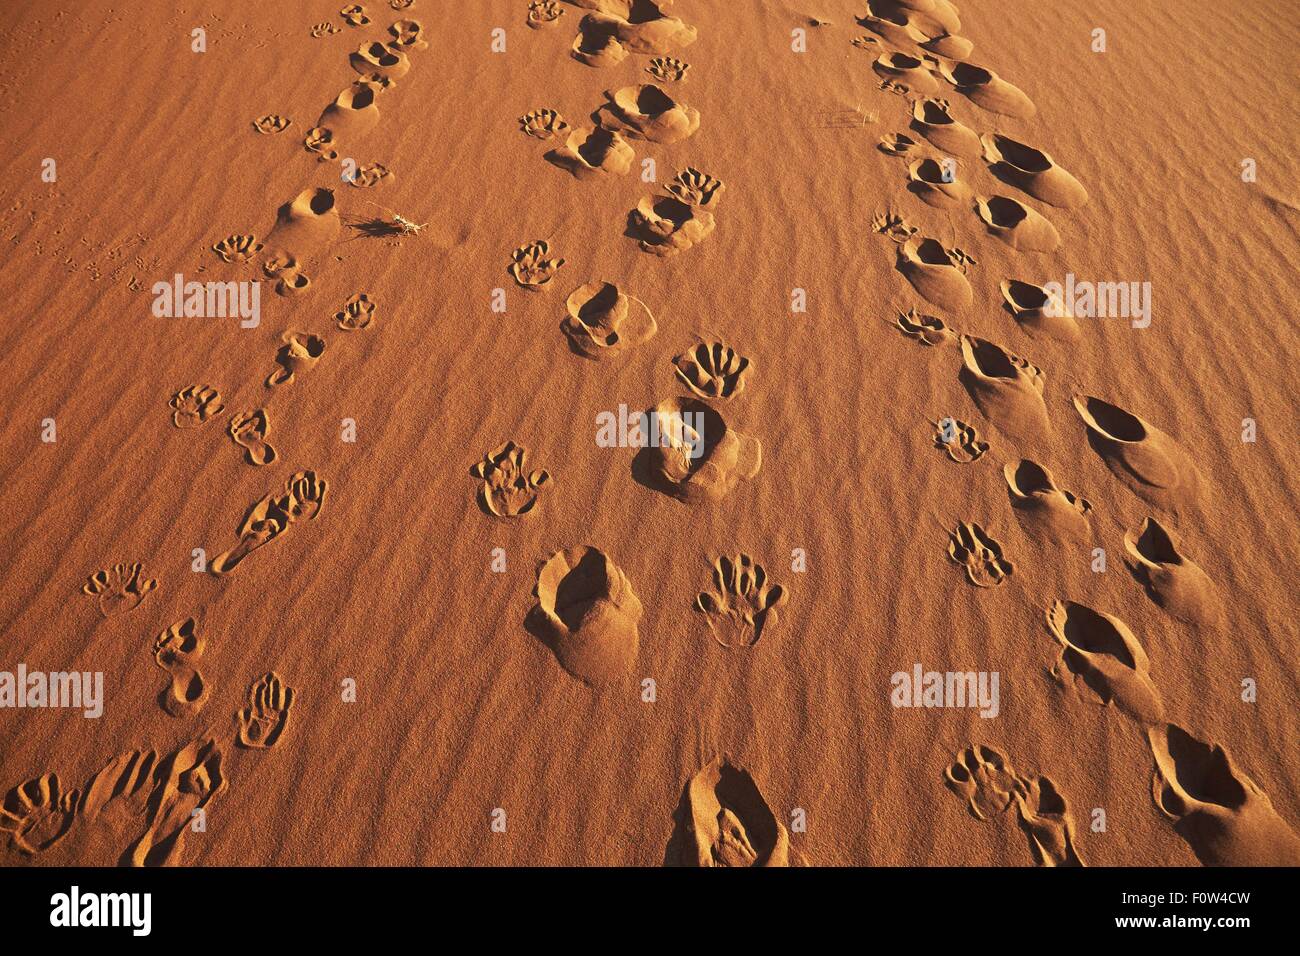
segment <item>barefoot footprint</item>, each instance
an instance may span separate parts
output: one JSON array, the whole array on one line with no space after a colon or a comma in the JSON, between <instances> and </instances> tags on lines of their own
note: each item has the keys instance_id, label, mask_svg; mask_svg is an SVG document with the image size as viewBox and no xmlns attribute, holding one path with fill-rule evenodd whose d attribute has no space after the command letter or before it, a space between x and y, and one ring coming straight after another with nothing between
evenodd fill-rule
<instances>
[{"instance_id":1,"label":"barefoot footprint","mask_svg":"<svg viewBox=\"0 0 1300 956\"><path fill-rule=\"evenodd\" d=\"M154 645L155 663L170 675L171 683L160 693L159 700L165 712L174 717L189 717L201 710L208 697L208 688L195 662L202 656L206 642L198 635L194 618L189 618L171 626L160 634Z\"/></svg>"},{"instance_id":2,"label":"barefoot footprint","mask_svg":"<svg viewBox=\"0 0 1300 956\"><path fill-rule=\"evenodd\" d=\"M275 746L285 728L294 696L293 689L285 686L277 674L271 671L261 678L250 688L248 708L239 713L239 743L246 748L266 749Z\"/></svg>"},{"instance_id":3,"label":"barefoot footprint","mask_svg":"<svg viewBox=\"0 0 1300 956\"><path fill-rule=\"evenodd\" d=\"M777 609L786 603L789 595L783 586L769 583L765 569L748 555L739 554L732 558L722 556L713 564L714 591L700 593L695 600L695 608L704 614L715 640L724 647L752 647L758 642L767 626L776 624L778 619Z\"/></svg>"},{"instance_id":4,"label":"barefoot footprint","mask_svg":"<svg viewBox=\"0 0 1300 956\"><path fill-rule=\"evenodd\" d=\"M484 484L480 490L480 499L484 507L493 514L503 517L512 517L529 513L536 503L538 492L551 478L546 470L528 471L526 461L527 451L512 441L508 441L484 457L471 471L473 475L483 480Z\"/></svg>"},{"instance_id":5,"label":"barefoot footprint","mask_svg":"<svg viewBox=\"0 0 1300 956\"><path fill-rule=\"evenodd\" d=\"M210 571L218 576L232 572L249 554L283 534L294 521L314 519L321 511L328 488L328 482L318 478L313 470L295 473L288 481L282 493L268 495L252 506L239 528L239 542L234 548L220 555L211 562Z\"/></svg>"},{"instance_id":6,"label":"barefoot footprint","mask_svg":"<svg viewBox=\"0 0 1300 956\"><path fill-rule=\"evenodd\" d=\"M219 391L214 387L205 384L187 386L176 393L168 404L173 410L173 422L176 428L189 428L196 427L224 410Z\"/></svg>"},{"instance_id":7,"label":"barefoot footprint","mask_svg":"<svg viewBox=\"0 0 1300 956\"><path fill-rule=\"evenodd\" d=\"M100 610L105 617L128 611L139 605L147 594L158 585L155 579L141 579L142 566L140 562L120 563L99 571L90 576L82 589L85 594L97 597Z\"/></svg>"},{"instance_id":8,"label":"barefoot footprint","mask_svg":"<svg viewBox=\"0 0 1300 956\"><path fill-rule=\"evenodd\" d=\"M228 430L234 442L245 450L245 457L249 464L256 466L266 465L276 460L277 453L272 445L266 440L269 424L265 409L259 409L255 411L240 413L232 416Z\"/></svg>"}]
</instances>

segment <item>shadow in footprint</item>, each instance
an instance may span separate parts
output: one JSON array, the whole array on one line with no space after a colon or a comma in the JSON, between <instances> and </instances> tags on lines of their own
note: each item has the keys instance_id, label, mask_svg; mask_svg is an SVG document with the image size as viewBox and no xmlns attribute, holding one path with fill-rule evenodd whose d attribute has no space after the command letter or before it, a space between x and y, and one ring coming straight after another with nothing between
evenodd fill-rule
<instances>
[{"instance_id":1,"label":"shadow in footprint","mask_svg":"<svg viewBox=\"0 0 1300 956\"><path fill-rule=\"evenodd\" d=\"M789 838L786 830L768 805L751 775L724 754L714 759L687 782L674 815L674 828L664 853L664 866L784 867L790 864Z\"/></svg>"}]
</instances>

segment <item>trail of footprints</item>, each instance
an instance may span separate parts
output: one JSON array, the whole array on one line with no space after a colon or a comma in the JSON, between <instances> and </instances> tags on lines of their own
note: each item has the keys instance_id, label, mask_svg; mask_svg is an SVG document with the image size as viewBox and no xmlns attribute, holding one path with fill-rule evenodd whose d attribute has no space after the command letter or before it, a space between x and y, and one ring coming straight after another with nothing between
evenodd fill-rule
<instances>
[{"instance_id":1,"label":"trail of footprints","mask_svg":"<svg viewBox=\"0 0 1300 956\"><path fill-rule=\"evenodd\" d=\"M1045 152L995 132L980 136L956 116L942 84L985 111L1011 117L1032 116L1035 107L1018 87L972 62L955 8L945 0L929 5L871 0L854 45L873 54L882 87L909 100L910 132L886 135L879 148L907 160L907 190L931 207L969 210L987 232L1019 252L1050 252L1061 238L1047 217L1011 196L972 194L961 164L983 159L994 178L1047 205L1066 210L1088 201L1084 187ZM1300 840L1222 748L1202 743L1166 719L1142 644L1121 620L1075 602L1055 601L1045 614L1045 628L1059 647L1053 677L1070 691L1122 711L1145 726L1154 757L1153 799L1205 863L1300 861ZM279 743L295 693L271 672L254 683L229 740L204 733L169 755L134 750L114 758L79 790L67 791L53 772L13 787L0 807L0 827L23 854L41 853L71 834L115 818L132 828L121 862L145 866L177 861L193 811L207 806L227 786L222 764L230 745L263 750ZM577 0L587 9L569 53L588 67L612 66L632 54L653 55L644 71L655 81L607 91L589 126L571 126L555 109L539 108L519 118L522 132L559 143L545 159L584 180L627 173L635 156L631 141L672 144L699 129L700 115L664 88L685 82L691 65L666 54L695 40L695 29L646 2L636 19L617 0ZM700 342L672 359L674 376L691 397L665 399L651 411L667 438L645 450L647 484L688 503L719 498L759 473L762 445L729 425L717 406L740 395L754 366L750 359L719 339ZM548 646L565 672L598 691L629 677L639 650L640 602L624 572L599 548L584 546L558 550L539 563L526 627ZM664 862L689 865L778 866L792 862L788 834L747 771L723 754L687 781ZM953 331L941 318L912 309L896 317L897 330L925 346L961 352L959 376L982 414L1023 448L1049 432L1042 370L995 343ZM1018 774L999 750L971 744L946 771L946 781L979 820L995 819L1012 806L1038 865L1081 865L1067 802L1047 776ZM1194 465L1169 436L1131 413L1094 396L1077 396L1074 403L1091 446L1121 482L1155 507L1171 508L1198 483ZM377 97L410 70L409 52L427 47L418 21L398 20L385 41L364 43L349 59L359 78L333 101L303 139L306 150L326 162L378 121ZM245 264L269 246L263 269L283 295L295 295L311 286L303 269L341 230L333 190L308 188L281 208L268 238L233 234L212 247L223 263ZM753 557L741 554L716 558L711 584L693 603L716 642L727 648L751 648L775 628L789 594ZM1218 624L1224 615L1211 581L1159 519L1150 516L1124 538L1132 570L1154 602L1184 622ZM648 254L673 256L708 238L724 185L689 166L629 213L627 234ZM649 307L614 283L591 280L568 294L560 327L574 354L598 361L621 356L657 332ZM898 270L921 298L941 310L965 308L974 298L965 274L979 263L968 253L922 234L891 211L878 216L872 228L897 242ZM247 510L234 546L211 561L211 573L224 576L293 526L320 514L329 483L301 470ZM1048 467L1024 457L1004 467L1009 506L1032 536L1088 535L1089 501L1059 486ZM526 449L507 440L471 468L484 512L508 521L535 513L552 475L528 465ZM159 703L174 718L192 718L202 710L210 689L199 668L206 645L193 617L165 629L154 643L155 664L169 677ZM1000 286L1007 310L1028 333L1071 339L1080 331L1067 306L1033 283L1008 278ZM1015 568L983 526L962 520L949 535L949 556L978 587L1002 585ZM156 585L136 563L96 572L84 587L106 617L135 608ZM326 341L316 334L288 332L264 385L269 391L294 383L322 358ZM517 247L506 270L524 290L546 292L565 263L543 238ZM276 461L265 407L232 414L228 431L252 466ZM180 389L170 401L175 428L197 428L225 410L217 387L199 383ZM934 444L957 464L977 463L991 447L968 422L934 420ZM356 293L333 317L343 332L371 327L377 308L367 293ZM554 29L567 11L552 0L530 0L525 23L535 29ZM420 226L391 215L358 223L363 235L417 234ZM366 189L393 178L382 162L361 166L350 185ZM269 113L252 123L259 134L277 134L292 126L290 118ZM371 23L363 4L341 9L342 23L357 29ZM341 31L329 21L311 28L313 38Z\"/></svg>"},{"instance_id":2,"label":"trail of footprints","mask_svg":"<svg viewBox=\"0 0 1300 956\"><path fill-rule=\"evenodd\" d=\"M644 69L656 82L611 89L592 116L592 125L573 124L553 107L537 107L517 119L523 134L553 144L544 159L588 183L628 172L635 157L633 143L660 144L686 140L700 128L699 114L666 87L686 82L691 65L667 53L694 40L696 30L662 11L668 4L638 3L636 19L618 0L583 0L586 9L569 55L588 66L611 66L632 54L653 55ZM683 393L647 409L640 426L657 432L637 453L633 473L647 486L690 505L718 500L759 474L762 443L734 427L724 409L740 397L755 374L755 361L727 341L715 337L700 339L671 358L671 374ZM549 649L561 670L598 693L623 684L635 673L644 608L625 572L601 548L585 545L559 549L539 561L525 628ZM703 767L688 781L664 861L669 865L784 866L792 862L788 834L748 773L725 754ZM712 563L709 584L693 601L702 625L719 645L740 653L774 634L790 593L757 559L744 553L718 556ZM558 326L572 355L597 363L621 361L659 331L652 309L616 282L593 279L575 286L564 299ZM643 251L659 257L676 256L711 236L725 185L717 177L689 165L629 212L626 233ZM554 480L548 471L529 464L530 451L508 439L470 468L482 512L509 522L538 513ZM537 294L549 291L568 263L545 238L525 242L513 251L505 268L518 287ZM528 7L528 24L539 29L560 24L565 8L536 0Z\"/></svg>"},{"instance_id":3,"label":"trail of footprints","mask_svg":"<svg viewBox=\"0 0 1300 956\"><path fill-rule=\"evenodd\" d=\"M857 21L871 32L851 42L871 55L882 88L907 100L908 130L882 136L879 149L906 162L904 189L925 204L956 215L968 209L969 223L1021 254L1043 254L1060 248L1061 236L1049 216L1012 195L974 193L968 169L981 161L993 179L1054 210L1069 211L1088 202L1087 189L1046 151L999 132L978 133L944 92L947 88L984 112L1021 120L1037 112L1026 94L1009 81L969 61L974 45L960 36L960 17L949 1L868 0L868 12ZM1145 729L1154 759L1153 799L1206 864L1300 863L1300 839L1276 814L1267 798L1221 747L1201 742L1169 721L1142 644L1122 620L1077 602L1057 600L1045 612L1045 628L1059 649L1051 675L1069 692L1126 714ZM957 377L982 415L1021 453L1002 468L1009 507L1028 538L1060 548L1092 540L1092 502L1062 485L1046 465L1024 454L1044 446L1053 429L1044 399L1046 375L1034 363L999 344L954 330L941 318L914 307L897 315L894 324L902 334L941 355L960 354ZM1197 466L1170 435L1125 409L1096 396L1077 395L1072 401L1089 445L1121 483L1154 509L1175 513L1197 493L1200 483ZM974 817L990 820L1013 805L1039 865L1080 865L1066 801L1048 778L1017 775L1004 755L990 747L971 745L947 771L947 785L965 798ZM1183 624L1221 629L1227 617L1213 583L1161 518L1150 515L1124 536L1129 569L1154 603ZM962 249L924 234L893 209L878 213L871 228L896 243L897 270L923 302L942 312L963 310L974 302L968 272L979 262ZM1019 277L1006 277L999 286L1005 309L1028 336L1075 341L1081 334L1072 306L1053 291ZM948 555L977 587L994 587L1006 581L1015 569L994 537L977 522L961 520L949 534ZM934 443L957 463L976 463L988 450L971 425L949 417L934 422Z\"/></svg>"},{"instance_id":4,"label":"trail of footprints","mask_svg":"<svg viewBox=\"0 0 1300 956\"><path fill-rule=\"evenodd\" d=\"M0 827L18 852L35 855L78 833L103 831L125 842L119 862L135 866L178 863L193 813L208 806L227 786L223 763L232 745L257 751L274 747L282 738L296 693L277 674L268 673L250 687L248 706L236 716L234 734L220 738L207 731L169 755L134 750L114 758L79 790L66 791L55 772L13 786L0 805ZM223 262L240 267L266 251L262 269L283 295L296 295L311 286L303 267L337 237L341 222L332 189L307 189L278 209L276 223L265 241L250 233L233 234L213 244L212 252ZM349 62L362 77L335 99L305 138L306 149L324 159L337 159L340 142L352 141L377 120L374 97L410 68L406 52L427 48L417 21L399 20L391 25L387 42L363 44ZM321 512L329 485L312 470L302 470L249 508L236 530L236 544L213 559L207 569L217 577L233 573L255 552ZM158 698L162 710L178 720L198 717L210 697L210 686L201 669L207 641L195 617L188 617L166 628L152 643L153 660L167 678ZM117 564L91 574L83 588L105 618L129 612L158 586L138 562ZM296 383L320 361L326 346L323 336L293 330L286 332L263 385L269 393ZM273 465L281 457L269 440L270 419L266 406L231 413L226 431L249 465ZM227 410L220 390L212 384L198 383L181 387L168 401L176 429L196 429ZM349 298L333 318L341 330L353 333L373 326L377 303L364 291ZM363 220L355 226L365 235L396 236L418 233L420 227L396 216ZM361 189L393 179L390 169L378 162L360 166L349 183ZM292 126L292 119L272 112L252 122L257 134L280 134ZM362 4L342 8L340 17L349 27L365 27L370 21ZM340 32L336 23L313 26L313 38ZM409 0L391 0L395 11L411 6Z\"/></svg>"}]
</instances>

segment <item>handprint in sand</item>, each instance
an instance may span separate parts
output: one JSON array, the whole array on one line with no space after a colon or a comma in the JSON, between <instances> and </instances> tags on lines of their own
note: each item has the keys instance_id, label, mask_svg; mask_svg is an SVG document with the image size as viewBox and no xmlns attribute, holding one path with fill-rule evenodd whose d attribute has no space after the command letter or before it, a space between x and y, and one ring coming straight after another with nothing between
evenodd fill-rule
<instances>
[{"instance_id":1,"label":"handprint in sand","mask_svg":"<svg viewBox=\"0 0 1300 956\"><path fill-rule=\"evenodd\" d=\"M286 725L294 697L293 689L285 686L277 674L270 672L263 676L250 688L249 707L240 712L238 719L239 727L239 743L246 748L268 749L274 746L279 740Z\"/></svg>"},{"instance_id":2,"label":"handprint in sand","mask_svg":"<svg viewBox=\"0 0 1300 956\"><path fill-rule=\"evenodd\" d=\"M713 591L700 592L695 601L695 609L704 613L714 639L724 647L752 647L760 640L765 629L775 625L778 618L777 609L786 603L789 595L783 586L769 582L766 570L748 555L740 554L733 557L722 556L713 564Z\"/></svg>"},{"instance_id":3,"label":"handprint in sand","mask_svg":"<svg viewBox=\"0 0 1300 956\"><path fill-rule=\"evenodd\" d=\"M140 562L116 564L91 575L82 589L83 593L96 597L100 611L106 617L131 610L140 604L148 593L158 585L155 579L142 578L142 566Z\"/></svg>"},{"instance_id":4,"label":"handprint in sand","mask_svg":"<svg viewBox=\"0 0 1300 956\"><path fill-rule=\"evenodd\" d=\"M173 410L173 422L176 428L190 428L198 426L224 410L220 393L215 387L206 384L188 386L178 391L170 400L169 405Z\"/></svg>"},{"instance_id":5,"label":"handprint in sand","mask_svg":"<svg viewBox=\"0 0 1300 956\"><path fill-rule=\"evenodd\" d=\"M514 250L508 270L519 286L531 291L545 290L565 263L565 259L550 256L549 243L545 240L537 240L528 243Z\"/></svg>"},{"instance_id":6,"label":"handprint in sand","mask_svg":"<svg viewBox=\"0 0 1300 956\"><path fill-rule=\"evenodd\" d=\"M527 450L509 440L486 455L470 472L484 481L480 491L480 501L487 511L501 517L512 517L530 513L536 503L539 491L550 481L550 474L544 469L530 470L527 465Z\"/></svg>"},{"instance_id":7,"label":"handprint in sand","mask_svg":"<svg viewBox=\"0 0 1300 956\"><path fill-rule=\"evenodd\" d=\"M49 773L26 782L11 789L0 806L0 832L8 833L13 847L25 855L33 855L51 847L63 837L73 822L78 795L78 791L64 792L57 774Z\"/></svg>"}]
</instances>

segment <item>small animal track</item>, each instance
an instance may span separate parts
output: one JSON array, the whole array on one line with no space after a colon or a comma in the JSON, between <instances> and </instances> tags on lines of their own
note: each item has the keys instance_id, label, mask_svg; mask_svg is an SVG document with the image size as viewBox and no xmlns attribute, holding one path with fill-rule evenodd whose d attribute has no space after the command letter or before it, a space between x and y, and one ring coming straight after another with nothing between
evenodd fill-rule
<instances>
[{"instance_id":1,"label":"small animal track","mask_svg":"<svg viewBox=\"0 0 1300 956\"><path fill-rule=\"evenodd\" d=\"M520 117L518 121L523 132L532 137L544 140L552 138L565 136L570 130L570 126L557 111L547 108L540 108L529 112Z\"/></svg>"},{"instance_id":2,"label":"small animal track","mask_svg":"<svg viewBox=\"0 0 1300 956\"><path fill-rule=\"evenodd\" d=\"M200 738L185 745L160 762L153 776L145 810L147 817L145 832L123 853L124 861L134 866L159 866L177 862L182 852L185 834L190 831L197 811L204 810L227 786L221 769L222 747L214 740Z\"/></svg>"},{"instance_id":3,"label":"small animal track","mask_svg":"<svg viewBox=\"0 0 1300 956\"><path fill-rule=\"evenodd\" d=\"M198 634L194 618L189 618L164 630L155 641L153 651L156 664L170 675L170 683L160 694L159 701L164 710L173 717L189 717L198 713L207 701L209 689L197 666L198 659L202 657L206 643Z\"/></svg>"},{"instance_id":4,"label":"small animal track","mask_svg":"<svg viewBox=\"0 0 1300 956\"><path fill-rule=\"evenodd\" d=\"M294 383L298 374L308 371L315 365L325 350L325 340L318 336L306 333L294 332L286 332L284 338L284 343L276 354L276 361L278 368L271 372L265 383L268 388Z\"/></svg>"},{"instance_id":5,"label":"small animal track","mask_svg":"<svg viewBox=\"0 0 1300 956\"><path fill-rule=\"evenodd\" d=\"M142 566L140 562L117 564L92 574L82 588L84 594L95 597L102 615L108 617L130 611L141 603L149 592L156 588L158 582L154 579L142 578Z\"/></svg>"},{"instance_id":6,"label":"small animal track","mask_svg":"<svg viewBox=\"0 0 1300 956\"><path fill-rule=\"evenodd\" d=\"M282 492L269 494L251 507L238 530L239 541L234 548L221 554L210 563L209 570L217 577L233 572L247 556L282 535L295 522L314 519L322 511L328 488L328 482L318 478L314 471L302 471L294 474L286 483Z\"/></svg>"},{"instance_id":7,"label":"small animal track","mask_svg":"<svg viewBox=\"0 0 1300 956\"><path fill-rule=\"evenodd\" d=\"M546 289L559 270L565 263L565 259L551 257L549 243L545 240L537 240L528 243L514 250L508 270L518 285L530 291L538 291Z\"/></svg>"},{"instance_id":8,"label":"small animal track","mask_svg":"<svg viewBox=\"0 0 1300 956\"><path fill-rule=\"evenodd\" d=\"M356 188L371 188L392 177L392 173L385 165L376 162L359 167L349 180L349 184Z\"/></svg>"},{"instance_id":9,"label":"small animal track","mask_svg":"<svg viewBox=\"0 0 1300 956\"><path fill-rule=\"evenodd\" d=\"M240 263L248 261L263 249L263 245L253 234L238 234L229 236L213 245L212 250L224 261L228 263Z\"/></svg>"},{"instance_id":10,"label":"small animal track","mask_svg":"<svg viewBox=\"0 0 1300 956\"><path fill-rule=\"evenodd\" d=\"M258 133L267 135L280 133L287 129L292 122L289 118L276 114L268 114L254 120L252 125Z\"/></svg>"},{"instance_id":11,"label":"small animal track","mask_svg":"<svg viewBox=\"0 0 1300 956\"><path fill-rule=\"evenodd\" d=\"M471 474L485 482L480 491L480 500L484 508L492 514L502 517L514 517L530 513L535 506L539 492L551 479L546 470L529 470L527 466L527 450L511 441L507 442L485 455L484 459L471 469Z\"/></svg>"},{"instance_id":12,"label":"small animal track","mask_svg":"<svg viewBox=\"0 0 1300 956\"><path fill-rule=\"evenodd\" d=\"M274 747L281 737L287 723L294 698L294 690L284 685L280 677L272 671L260 678L249 690L249 707L240 712L238 719L239 730L238 742L246 748L267 749Z\"/></svg>"},{"instance_id":13,"label":"small animal track","mask_svg":"<svg viewBox=\"0 0 1300 956\"><path fill-rule=\"evenodd\" d=\"M9 834L12 847L27 856L39 853L60 840L72 827L90 825L114 839L137 833L119 857L119 865L154 866L180 863L185 832L189 831L197 813L226 787L221 771L221 748L214 740L201 738L185 744L172 753L160 757L156 751L134 750L116 755L90 777L80 790L64 790L56 774L46 774L10 790L0 808L0 832Z\"/></svg>"},{"instance_id":14,"label":"small animal track","mask_svg":"<svg viewBox=\"0 0 1300 956\"><path fill-rule=\"evenodd\" d=\"M333 315L339 328L348 331L362 330L368 328L374 320L376 305L366 293L356 293L347 300L341 310Z\"/></svg>"},{"instance_id":15,"label":"small animal track","mask_svg":"<svg viewBox=\"0 0 1300 956\"><path fill-rule=\"evenodd\" d=\"M740 394L744 389L746 382L746 374L751 368L751 361L720 340L709 343L702 342L693 348L678 355L672 360L678 379L693 392L703 398L726 399Z\"/></svg>"},{"instance_id":16,"label":"small animal track","mask_svg":"<svg viewBox=\"0 0 1300 956\"><path fill-rule=\"evenodd\" d=\"M1003 584L1014 569L1013 564L1003 558L1001 547L998 542L987 535L982 527L975 523L961 522L955 531L949 534L949 556L956 563L963 566L970 582L979 587L988 588Z\"/></svg>"},{"instance_id":17,"label":"small animal track","mask_svg":"<svg viewBox=\"0 0 1300 956\"><path fill-rule=\"evenodd\" d=\"M320 38L333 35L341 32L341 28L332 22L326 21L314 25L310 31L313 38Z\"/></svg>"},{"instance_id":18,"label":"small animal track","mask_svg":"<svg viewBox=\"0 0 1300 956\"><path fill-rule=\"evenodd\" d=\"M960 464L971 463L980 459L989 450L989 443L979 440L977 430L972 426L962 421L951 418L944 418L934 423L934 447L942 449L951 460Z\"/></svg>"},{"instance_id":19,"label":"small animal track","mask_svg":"<svg viewBox=\"0 0 1300 956\"><path fill-rule=\"evenodd\" d=\"M190 428L197 427L223 411L220 392L211 385L189 385L178 391L169 402L169 407L173 409L173 422L176 428Z\"/></svg>"},{"instance_id":20,"label":"small animal track","mask_svg":"<svg viewBox=\"0 0 1300 956\"><path fill-rule=\"evenodd\" d=\"M702 768L688 781L675 817L675 826L664 860L671 865L710 867L782 867L790 865L789 834L762 796L752 776L724 753Z\"/></svg>"},{"instance_id":21,"label":"small animal track","mask_svg":"<svg viewBox=\"0 0 1300 956\"><path fill-rule=\"evenodd\" d=\"M690 65L678 59L670 57L653 57L645 71L658 80L664 82L682 82L686 81Z\"/></svg>"},{"instance_id":22,"label":"small animal track","mask_svg":"<svg viewBox=\"0 0 1300 956\"><path fill-rule=\"evenodd\" d=\"M246 461L253 466L262 466L274 462L278 456L276 451L266 438L270 426L265 409L258 409L251 412L238 413L232 417L227 430L235 443L244 449Z\"/></svg>"},{"instance_id":23,"label":"small animal track","mask_svg":"<svg viewBox=\"0 0 1300 956\"><path fill-rule=\"evenodd\" d=\"M739 554L734 557L721 556L713 565L713 591L702 592L696 597L695 608L705 614L712 636L723 647L753 647L761 638L765 628L776 625L778 618L777 609L788 601L788 593L782 585L768 583L766 570L748 555Z\"/></svg>"},{"instance_id":24,"label":"small animal track","mask_svg":"<svg viewBox=\"0 0 1300 956\"><path fill-rule=\"evenodd\" d=\"M903 243L910 239L918 232L918 228L912 225L899 215L889 211L877 214L872 220L871 227L874 231L889 238L897 243Z\"/></svg>"}]
</instances>

